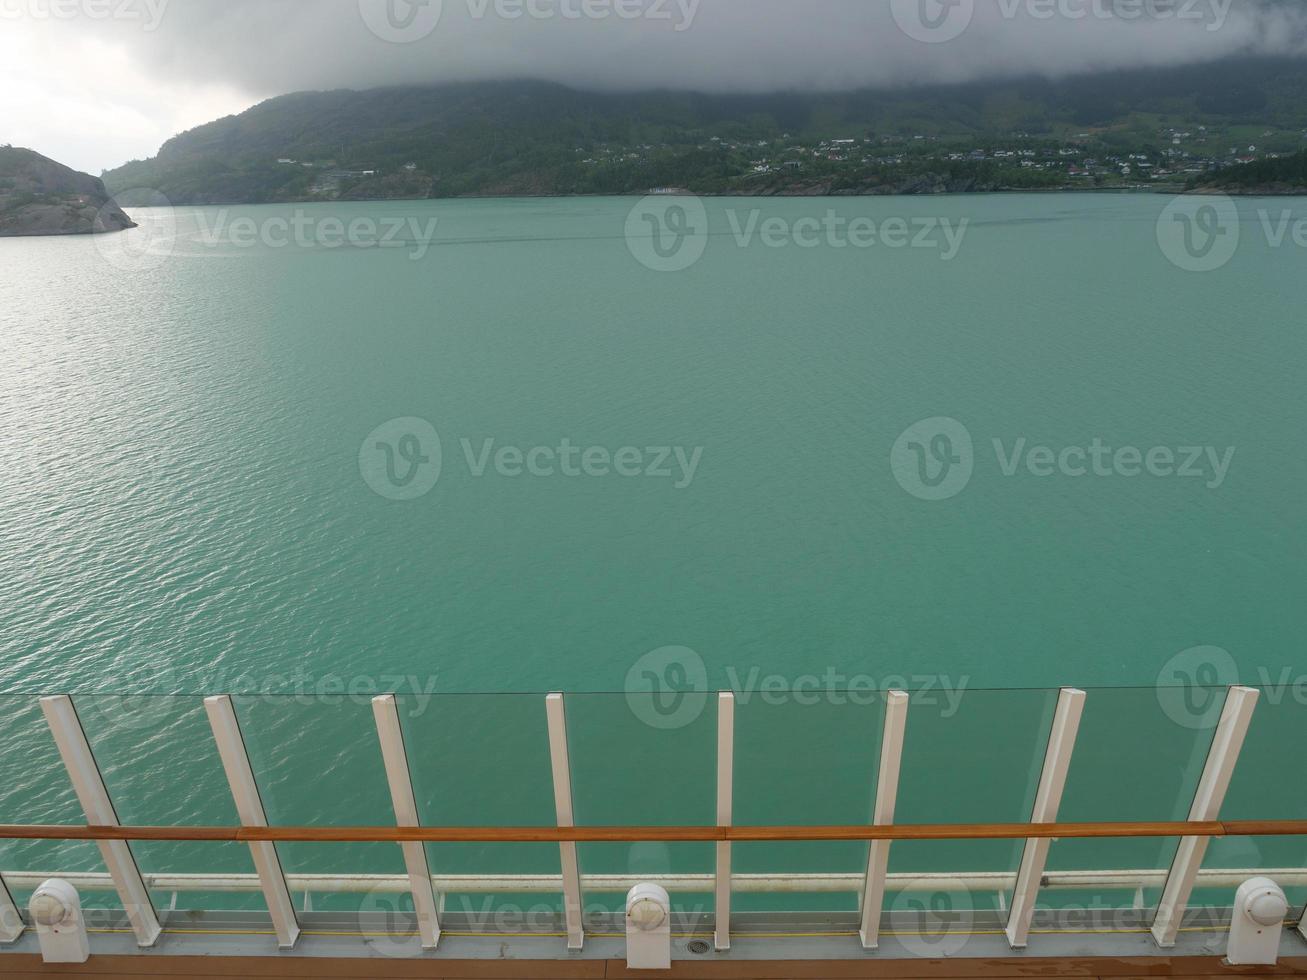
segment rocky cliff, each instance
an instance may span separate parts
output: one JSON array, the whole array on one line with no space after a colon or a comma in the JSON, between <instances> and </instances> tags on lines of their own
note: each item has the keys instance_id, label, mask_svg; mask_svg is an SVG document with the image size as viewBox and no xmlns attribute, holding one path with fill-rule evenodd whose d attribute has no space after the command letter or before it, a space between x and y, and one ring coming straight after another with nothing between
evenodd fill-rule
<instances>
[{"instance_id":1,"label":"rocky cliff","mask_svg":"<svg viewBox=\"0 0 1307 980\"><path fill-rule=\"evenodd\" d=\"M114 232L136 227L135 223L113 202L100 179L62 165L31 150L4 146L0 148L0 237L89 234Z\"/></svg>"}]
</instances>

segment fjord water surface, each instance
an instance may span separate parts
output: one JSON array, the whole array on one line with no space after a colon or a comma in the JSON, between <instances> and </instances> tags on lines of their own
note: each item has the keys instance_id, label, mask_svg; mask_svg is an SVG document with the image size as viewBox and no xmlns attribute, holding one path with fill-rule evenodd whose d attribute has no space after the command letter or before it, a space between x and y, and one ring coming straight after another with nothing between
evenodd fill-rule
<instances>
[{"instance_id":1,"label":"fjord water surface","mask_svg":"<svg viewBox=\"0 0 1307 980\"><path fill-rule=\"evenodd\" d=\"M509 200L189 209L138 214L145 237L176 226L132 262L87 238L0 241L0 682L10 695L160 693L357 694L348 714L314 715L314 704L257 702L244 710L301 822L328 777L386 806L367 742L367 693L620 692L648 674L673 685L703 662L707 687L759 690L762 683L962 688L1144 687L1139 703L1166 720L1151 687L1160 679L1269 683L1303 664L1303 485L1304 252L1288 237L1277 246L1257 212L1304 214L1301 202L1241 201L1238 250L1211 272L1186 271L1158 243L1161 195L1079 195L707 201L710 235L688 268L628 237L633 199ZM536 697L447 707L440 752L537 751L544 718ZM206 734L194 700L149 714L108 710L87 723L126 754L175 765ZM1015 692L1007 709L979 698L973 736L1014 724L1033 747L1052 696ZM1088 465L1094 445L1197 456L1195 476L1153 474L1131 455ZM403 247L334 247L323 221L394 223ZM18 767L1 817L27 821L33 800L67 795ZM873 245L810 231L828 212L877 222ZM41 739L39 716L16 706L4 754ZM406 501L403 467L441 463L438 482ZM590 720L596 738L633 719L621 695ZM971 479L940 492L930 468L966 455ZM217 802L190 800L168 810L174 821L222 817ZM309 223L300 244L266 232L299 216ZM944 236L928 218L966 226L953 255ZM360 802L352 822L378 821ZM795 715L792 738L814 729ZM870 790L859 784L847 821Z\"/></svg>"}]
</instances>

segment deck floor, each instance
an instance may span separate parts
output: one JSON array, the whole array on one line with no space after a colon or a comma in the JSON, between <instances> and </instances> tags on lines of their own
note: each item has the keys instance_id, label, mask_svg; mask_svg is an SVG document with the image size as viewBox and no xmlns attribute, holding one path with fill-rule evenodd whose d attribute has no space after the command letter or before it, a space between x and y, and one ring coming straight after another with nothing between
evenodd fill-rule
<instances>
[{"instance_id":1,"label":"deck floor","mask_svg":"<svg viewBox=\"0 0 1307 980\"><path fill-rule=\"evenodd\" d=\"M1307 976L1307 958L1284 961L1275 968L1230 968L1218 957L1065 958L929 960L793 961L739 960L716 962L677 962L669 972L653 973L627 970L624 960L481 960L379 961L375 959L341 959L250 957L97 956L83 966L44 966L39 957L28 954L0 955L0 976L14 980L55 976L131 980L197 980L215 978L333 980L381 980L385 978L457 980L609 980L659 976L675 980L973 980L1027 980L1032 977L1075 977L1087 980L1146 980L1161 977L1198 979L1239 976Z\"/></svg>"}]
</instances>

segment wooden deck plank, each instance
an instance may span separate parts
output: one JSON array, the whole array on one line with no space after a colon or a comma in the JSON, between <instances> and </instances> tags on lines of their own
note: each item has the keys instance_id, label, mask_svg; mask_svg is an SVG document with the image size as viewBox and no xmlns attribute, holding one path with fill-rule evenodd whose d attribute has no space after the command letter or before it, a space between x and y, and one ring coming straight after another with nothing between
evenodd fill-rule
<instances>
[{"instance_id":1,"label":"wooden deck plank","mask_svg":"<svg viewBox=\"0 0 1307 980\"><path fill-rule=\"evenodd\" d=\"M0 954L0 978L65 976L94 977L109 980L119 978L159 980L226 977L259 980L266 978L299 978L321 980L474 980L602 980L607 973L608 960L551 960L545 961L354 958L348 959L284 956L251 957L142 955L138 956L94 956L84 965L44 965L37 954Z\"/></svg>"},{"instance_id":2,"label":"wooden deck plank","mask_svg":"<svg viewBox=\"0 0 1307 980\"><path fill-rule=\"evenodd\" d=\"M627 970L624 960L432 960L340 959L297 957L259 957L95 956L85 965L44 966L37 955L0 953L0 976L8 980L34 980L54 976L96 978L100 980L211 980L225 977L255 980L298 977L307 980L548 980L645 980L658 976L673 980L1028 980L1039 977L1073 977L1088 980L1154 980L1171 977L1186 980L1222 980L1243 976L1307 976L1307 958L1286 959L1277 967L1226 967L1219 957L1021 958L918 960L868 958L843 961L765 961L731 960L677 961L671 970L654 973Z\"/></svg>"},{"instance_id":3,"label":"wooden deck plank","mask_svg":"<svg viewBox=\"0 0 1307 980\"><path fill-rule=\"evenodd\" d=\"M702 962L676 961L671 971L658 974L671 980L1028 980L1033 977L1075 977L1096 980L1151 980L1158 977L1181 977L1187 980L1213 980L1238 976L1307 976L1307 959L1285 960L1277 967L1225 967L1219 957L1052 958L938 959L868 959L833 961L744 961ZM607 976L613 980L648 978L653 974L627 970L623 961L614 961Z\"/></svg>"}]
</instances>

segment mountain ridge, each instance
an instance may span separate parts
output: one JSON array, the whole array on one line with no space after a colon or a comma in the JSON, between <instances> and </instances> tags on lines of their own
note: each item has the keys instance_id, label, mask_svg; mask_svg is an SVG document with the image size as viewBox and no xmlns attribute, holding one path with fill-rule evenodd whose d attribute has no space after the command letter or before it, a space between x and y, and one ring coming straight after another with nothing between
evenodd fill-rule
<instances>
[{"instance_id":1,"label":"mountain ridge","mask_svg":"<svg viewBox=\"0 0 1307 980\"><path fill-rule=\"evenodd\" d=\"M1291 153L1301 148L1307 127L1307 61L1257 58L1175 69L1116 72L1055 82L1033 79L928 88L804 94L724 95L678 92L592 93L551 83L515 81L291 93L173 137L149 160L132 162L103 175L111 191L150 188L181 204L482 196L640 193L654 187L680 187L699 193L889 193L1072 187L1088 178L1097 186L1137 182L1144 171L1162 172L1182 185L1195 161L1212 170L1249 152Z\"/></svg>"}]
</instances>

